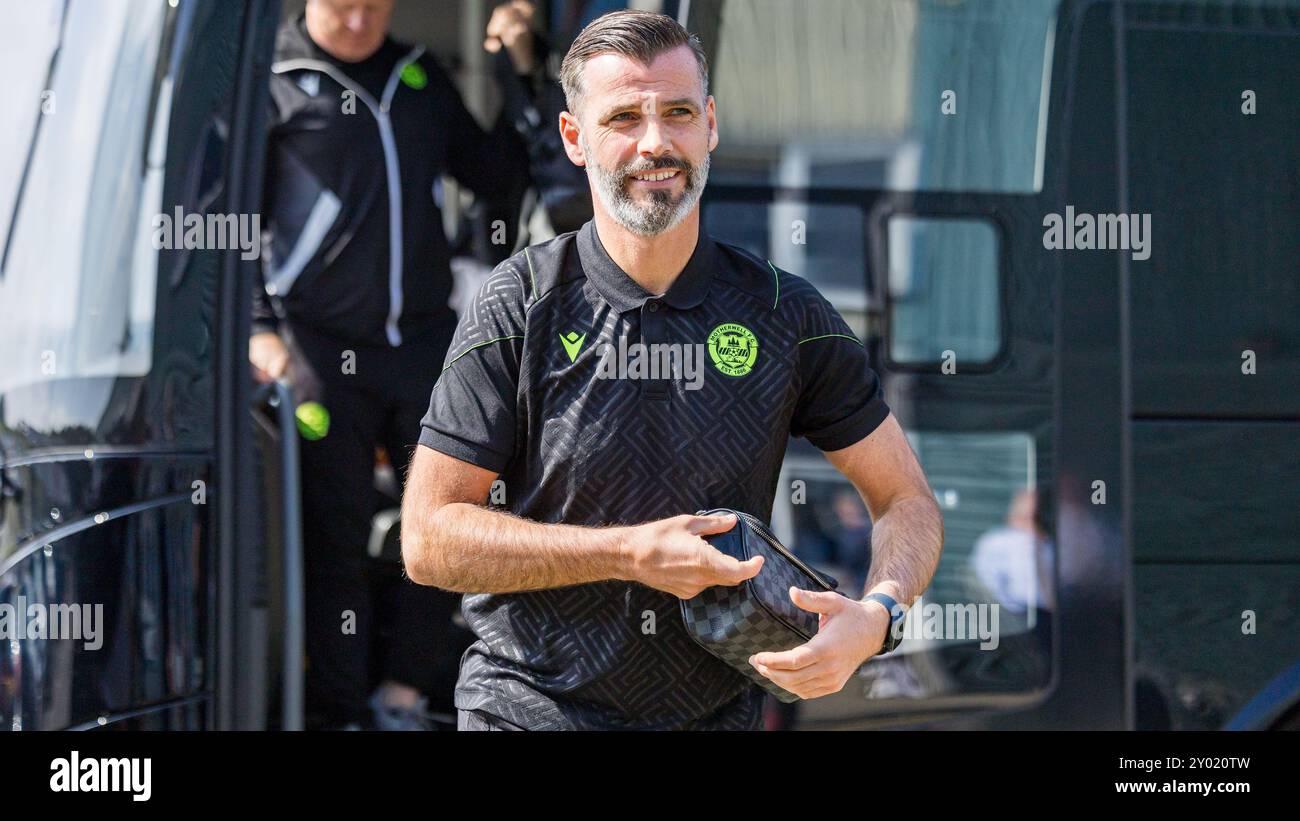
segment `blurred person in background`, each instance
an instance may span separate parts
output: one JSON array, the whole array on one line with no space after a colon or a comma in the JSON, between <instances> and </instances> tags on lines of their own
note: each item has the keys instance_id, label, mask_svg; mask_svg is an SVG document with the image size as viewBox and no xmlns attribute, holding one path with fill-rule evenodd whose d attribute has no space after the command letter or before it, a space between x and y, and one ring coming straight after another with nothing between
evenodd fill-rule
<instances>
[{"instance_id":1,"label":"blurred person in background","mask_svg":"<svg viewBox=\"0 0 1300 821\"><path fill-rule=\"evenodd\" d=\"M463 313L496 263L528 244L544 241L562 233L575 231L594 215L585 174L568 160L555 125L566 104L558 79L558 58L549 39L538 32L535 7L527 0L509 0L496 7L485 30L484 50L497 57L492 67L503 99L502 120L510 123L525 142L531 186L523 192L523 198L472 219L462 219L453 237L451 268L456 282L450 301L458 313ZM499 218L518 228L510 246L491 243L492 221ZM474 208L465 216L475 216Z\"/></svg>"},{"instance_id":2,"label":"blurred person in background","mask_svg":"<svg viewBox=\"0 0 1300 821\"><path fill-rule=\"evenodd\" d=\"M534 5L526 0L511 0L495 8L488 25L484 47L490 53L509 57L497 60L496 72L504 98L504 110L526 142L534 196L531 202L541 206L526 210L522 216L527 225L527 243L544 241L557 234L577 230L594 215L585 173L568 160L556 123L567 105L558 78L558 57L550 41L536 31ZM522 237L515 247L526 244ZM503 254L494 263L508 255Z\"/></svg>"},{"instance_id":3,"label":"blurred person in background","mask_svg":"<svg viewBox=\"0 0 1300 821\"><path fill-rule=\"evenodd\" d=\"M1053 552L1048 534L1039 514L1037 491L1033 488L1024 488L1016 493L1008 507L1005 523L982 534L973 547L971 561L976 577L988 589L991 599L1012 613L1024 617L1031 609L1039 613L1053 609Z\"/></svg>"},{"instance_id":4,"label":"blurred person in background","mask_svg":"<svg viewBox=\"0 0 1300 821\"><path fill-rule=\"evenodd\" d=\"M301 460L306 577L307 727L427 729L430 705L449 708L456 661L465 642L451 632L459 596L401 580L383 597L394 608L392 639L379 666L381 682L371 695L371 643L373 617L366 546L376 499L374 486L376 447L385 450L401 479L458 318L448 302L452 291L451 248L443 229L437 182L449 174L497 213L516 214L535 167L557 215L590 209L584 178L564 191L561 178L545 164L547 131L536 124L541 144L528 148L530 123L538 119L533 99L545 97L529 3L516 0L495 10L488 27L488 46L500 55L496 63L511 89L497 127L485 132L471 116L451 80L424 48L399 42L388 35L395 0L308 0L304 13L284 24L278 34L273 67L264 212L271 240L255 292L249 355L257 381L288 380L297 404L315 400L328 412L328 429L301 438ZM513 235L517 218L505 221Z\"/></svg>"}]
</instances>

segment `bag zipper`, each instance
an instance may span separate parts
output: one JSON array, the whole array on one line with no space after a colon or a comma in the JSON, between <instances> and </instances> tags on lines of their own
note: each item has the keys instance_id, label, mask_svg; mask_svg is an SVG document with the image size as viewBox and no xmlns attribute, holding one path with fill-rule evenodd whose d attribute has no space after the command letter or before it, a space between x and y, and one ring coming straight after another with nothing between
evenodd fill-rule
<instances>
[{"instance_id":1,"label":"bag zipper","mask_svg":"<svg viewBox=\"0 0 1300 821\"><path fill-rule=\"evenodd\" d=\"M834 591L833 587L826 582L819 573L815 572L780 543L762 522L755 517L747 513L739 511L733 511L747 522L756 533L775 550L828 591Z\"/></svg>"}]
</instances>

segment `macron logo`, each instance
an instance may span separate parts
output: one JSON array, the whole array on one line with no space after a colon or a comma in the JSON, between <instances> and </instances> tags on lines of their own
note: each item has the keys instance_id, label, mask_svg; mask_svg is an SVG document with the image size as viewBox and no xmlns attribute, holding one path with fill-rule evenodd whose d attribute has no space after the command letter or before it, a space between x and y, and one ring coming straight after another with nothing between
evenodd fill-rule
<instances>
[{"instance_id":1,"label":"macron logo","mask_svg":"<svg viewBox=\"0 0 1300 821\"><path fill-rule=\"evenodd\" d=\"M573 331L571 331L566 334L560 334L560 338L571 362L575 361L585 339L586 333L580 335Z\"/></svg>"},{"instance_id":2,"label":"macron logo","mask_svg":"<svg viewBox=\"0 0 1300 821\"><path fill-rule=\"evenodd\" d=\"M51 763L50 789L54 792L127 792L133 794L133 801L148 801L151 796L151 758L81 759L78 751L73 750L68 758L56 758Z\"/></svg>"}]
</instances>

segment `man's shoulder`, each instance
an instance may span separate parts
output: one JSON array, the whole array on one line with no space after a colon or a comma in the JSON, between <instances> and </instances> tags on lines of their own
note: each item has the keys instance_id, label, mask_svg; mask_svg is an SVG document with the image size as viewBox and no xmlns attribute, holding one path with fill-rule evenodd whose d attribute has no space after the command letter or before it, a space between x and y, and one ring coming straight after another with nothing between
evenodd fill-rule
<instances>
[{"instance_id":1,"label":"man's shoulder","mask_svg":"<svg viewBox=\"0 0 1300 821\"><path fill-rule=\"evenodd\" d=\"M830 304L813 283L740 246L712 237L720 257L716 275L730 286L755 298L775 311L784 312L794 316L800 316L810 309L816 310Z\"/></svg>"},{"instance_id":2,"label":"man's shoulder","mask_svg":"<svg viewBox=\"0 0 1300 821\"><path fill-rule=\"evenodd\" d=\"M568 280L583 277L581 266L567 264L571 254L576 253L576 243L577 231L569 231L545 241L529 245L503 262L499 268L507 268L520 279L523 299L530 306L543 299Z\"/></svg>"},{"instance_id":3,"label":"man's shoulder","mask_svg":"<svg viewBox=\"0 0 1300 821\"><path fill-rule=\"evenodd\" d=\"M567 265L566 260L573 247L575 232L568 232L543 242L530 245L499 263L481 282L475 302L480 308L486 307L517 314L520 319L539 301L555 290L564 281L581 275L580 266Z\"/></svg>"}]
</instances>

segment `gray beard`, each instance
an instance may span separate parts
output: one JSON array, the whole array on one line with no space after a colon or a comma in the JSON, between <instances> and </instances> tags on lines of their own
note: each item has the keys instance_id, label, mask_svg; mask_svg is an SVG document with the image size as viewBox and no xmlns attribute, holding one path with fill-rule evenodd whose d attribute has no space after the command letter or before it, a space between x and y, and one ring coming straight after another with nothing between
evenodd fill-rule
<instances>
[{"instance_id":1,"label":"gray beard","mask_svg":"<svg viewBox=\"0 0 1300 821\"><path fill-rule=\"evenodd\" d=\"M584 137L580 136L580 141L597 195L604 208L617 223L632 233L642 236L656 236L676 227L694 210L702 195L710 169L710 157L708 153L697 167L681 161L658 166L648 165L646 161L640 160L610 171L595 163ZM627 178L629 174L652 170L657 168L678 168L685 176L685 188L679 196L667 190L649 192L649 201L643 204L634 201L627 190Z\"/></svg>"}]
</instances>

